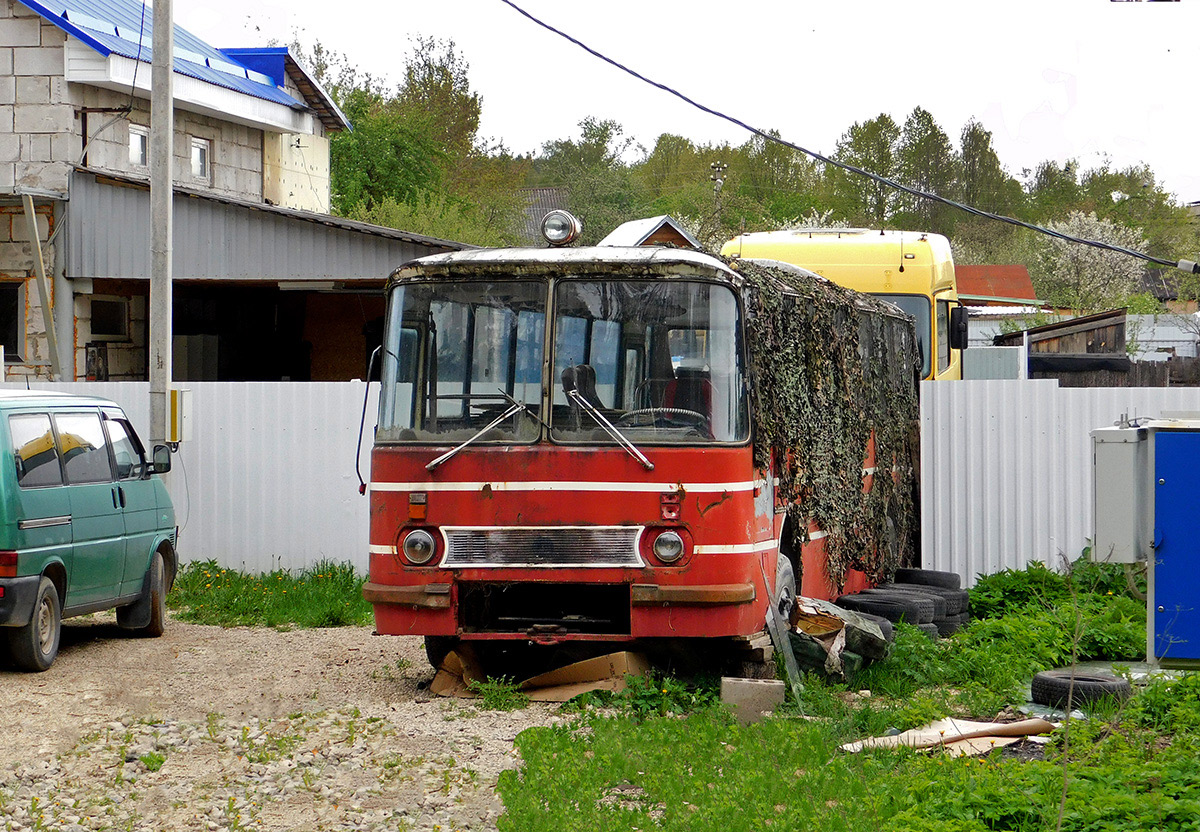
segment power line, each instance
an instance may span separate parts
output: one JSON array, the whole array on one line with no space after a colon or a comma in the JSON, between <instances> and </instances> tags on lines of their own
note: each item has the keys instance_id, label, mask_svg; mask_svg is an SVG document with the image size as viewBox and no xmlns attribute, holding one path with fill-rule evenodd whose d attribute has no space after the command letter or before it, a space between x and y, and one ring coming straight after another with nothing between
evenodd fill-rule
<instances>
[{"instance_id":1,"label":"power line","mask_svg":"<svg viewBox=\"0 0 1200 832\"><path fill-rule=\"evenodd\" d=\"M526 11L511 0L499 0L535 24L579 47L594 57L635 78L683 101L692 107L740 127L768 141L782 145L832 166L845 170L910 195L940 203L980 217L1028 229L1055 238L1129 256L1159 265L1176 268L1200 275L1200 264L1189 260L1170 261L1128 248L1099 241L1080 238L1014 218L989 212L925 191L911 187L861 168L841 162L773 135L766 131L756 128L737 118L703 104L667 85L649 78L602 53Z\"/></svg>"}]
</instances>

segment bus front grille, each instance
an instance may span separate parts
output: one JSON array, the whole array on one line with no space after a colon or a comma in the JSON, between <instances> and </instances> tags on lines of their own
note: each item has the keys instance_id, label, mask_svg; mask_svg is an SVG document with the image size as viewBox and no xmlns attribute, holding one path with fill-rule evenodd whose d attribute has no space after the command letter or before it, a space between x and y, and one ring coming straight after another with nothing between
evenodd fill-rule
<instances>
[{"instance_id":1,"label":"bus front grille","mask_svg":"<svg viewBox=\"0 0 1200 832\"><path fill-rule=\"evenodd\" d=\"M644 564L638 552L638 539L642 528L627 526L588 526L584 527L443 527L447 545L442 567L496 567L519 566L544 567L639 567Z\"/></svg>"}]
</instances>

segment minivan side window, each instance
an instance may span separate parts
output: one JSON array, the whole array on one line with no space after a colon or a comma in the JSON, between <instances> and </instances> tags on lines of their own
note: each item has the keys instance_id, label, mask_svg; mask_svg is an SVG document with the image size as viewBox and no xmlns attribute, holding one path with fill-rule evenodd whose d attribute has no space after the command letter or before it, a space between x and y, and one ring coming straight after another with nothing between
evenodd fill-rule
<instances>
[{"instance_id":1,"label":"minivan side window","mask_svg":"<svg viewBox=\"0 0 1200 832\"><path fill-rule=\"evenodd\" d=\"M57 486L63 484L60 459L49 416L40 414L14 414L9 416L9 428L13 443L18 485L23 488Z\"/></svg>"},{"instance_id":2,"label":"minivan side window","mask_svg":"<svg viewBox=\"0 0 1200 832\"><path fill-rule=\"evenodd\" d=\"M126 421L112 418L104 420L113 449L118 480L141 479L145 462L144 453L135 433Z\"/></svg>"},{"instance_id":3,"label":"minivan side window","mask_svg":"<svg viewBox=\"0 0 1200 832\"><path fill-rule=\"evenodd\" d=\"M67 481L71 484L109 482L113 477L105 436L98 413L64 413L53 416L58 430L61 451L63 456Z\"/></svg>"}]
</instances>

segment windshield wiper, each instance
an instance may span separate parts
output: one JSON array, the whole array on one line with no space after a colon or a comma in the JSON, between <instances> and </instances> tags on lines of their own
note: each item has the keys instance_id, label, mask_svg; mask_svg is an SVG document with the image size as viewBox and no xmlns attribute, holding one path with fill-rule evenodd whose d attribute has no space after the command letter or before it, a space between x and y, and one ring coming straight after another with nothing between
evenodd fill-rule
<instances>
[{"instance_id":1,"label":"windshield wiper","mask_svg":"<svg viewBox=\"0 0 1200 832\"><path fill-rule=\"evenodd\" d=\"M428 463L424 468L431 470L445 462L508 418L519 412L524 411L533 418L537 419L524 403L516 400L501 391L502 395L512 403L510 407L499 416L472 436L456 447Z\"/></svg>"},{"instance_id":2,"label":"windshield wiper","mask_svg":"<svg viewBox=\"0 0 1200 832\"><path fill-rule=\"evenodd\" d=\"M654 466L638 448L626 437L593 405L583 396L579 392L575 385L574 376L570 376L564 371L563 378L564 389L568 398L575 402L586 412L616 441L633 457L637 460L648 470L653 470Z\"/></svg>"}]
</instances>

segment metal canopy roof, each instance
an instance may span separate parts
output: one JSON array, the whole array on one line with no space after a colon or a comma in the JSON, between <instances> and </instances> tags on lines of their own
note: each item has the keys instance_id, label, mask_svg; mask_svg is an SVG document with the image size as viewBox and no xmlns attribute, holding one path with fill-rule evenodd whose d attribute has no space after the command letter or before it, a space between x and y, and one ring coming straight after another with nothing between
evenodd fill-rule
<instances>
[{"instance_id":1,"label":"metal canopy roof","mask_svg":"<svg viewBox=\"0 0 1200 832\"><path fill-rule=\"evenodd\" d=\"M472 248L467 245L326 215L226 197L175 186L173 272L176 279L266 282L314 280L381 284L398 265L426 255ZM150 272L150 212L147 182L94 169L76 169L72 175L67 225L66 273L68 278L148 279Z\"/></svg>"}]
</instances>

